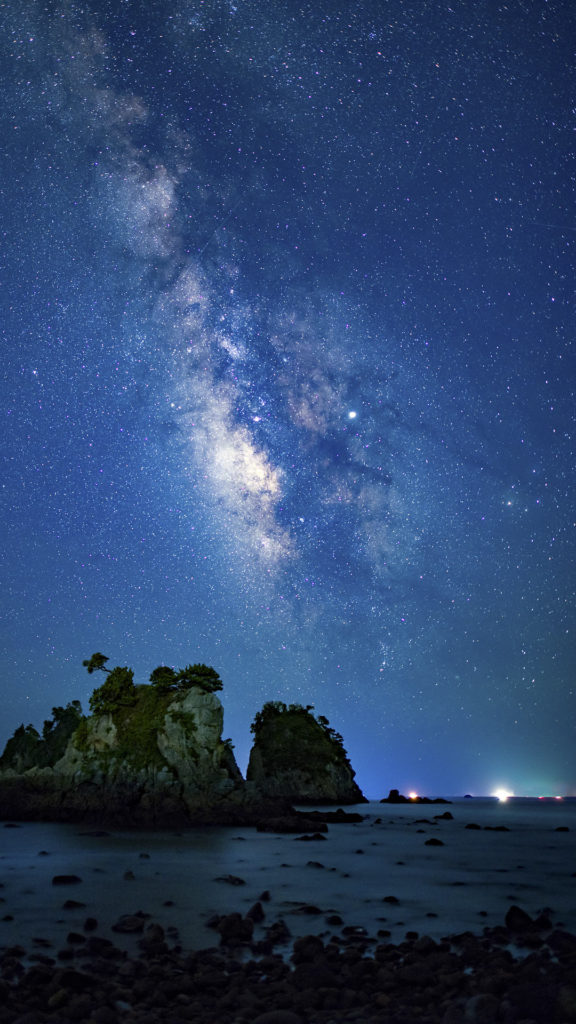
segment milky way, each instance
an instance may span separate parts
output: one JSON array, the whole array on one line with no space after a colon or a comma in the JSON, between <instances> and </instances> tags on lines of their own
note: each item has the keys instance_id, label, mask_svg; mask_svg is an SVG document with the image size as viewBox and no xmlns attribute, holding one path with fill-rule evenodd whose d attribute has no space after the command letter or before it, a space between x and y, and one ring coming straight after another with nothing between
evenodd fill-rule
<instances>
[{"instance_id":1,"label":"milky way","mask_svg":"<svg viewBox=\"0 0 576 1024\"><path fill-rule=\"evenodd\" d=\"M141 682L158 663L208 662L223 675L227 730L244 765L252 716L267 698L312 703L342 733L364 790L376 797L392 786L423 791L576 791L574 663L574 218L572 6L569 2L473 6L407 2L318 5L200 2L43 5L32 0L25 12L6 11L2 56L3 383L4 689L5 739L22 720L40 724L53 705L91 693L80 663L96 649L133 668Z\"/></svg>"}]
</instances>

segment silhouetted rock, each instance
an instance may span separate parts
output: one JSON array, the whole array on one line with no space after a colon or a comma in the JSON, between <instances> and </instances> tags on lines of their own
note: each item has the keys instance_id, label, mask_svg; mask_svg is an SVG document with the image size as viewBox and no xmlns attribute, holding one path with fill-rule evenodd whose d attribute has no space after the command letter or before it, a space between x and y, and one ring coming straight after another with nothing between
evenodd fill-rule
<instances>
[{"instance_id":1,"label":"silhouetted rock","mask_svg":"<svg viewBox=\"0 0 576 1024\"><path fill-rule=\"evenodd\" d=\"M407 797L399 792L398 789L390 789L388 797L380 799L380 803L401 804L411 803L418 804L448 804L452 802L444 798L430 798L421 796Z\"/></svg>"}]
</instances>

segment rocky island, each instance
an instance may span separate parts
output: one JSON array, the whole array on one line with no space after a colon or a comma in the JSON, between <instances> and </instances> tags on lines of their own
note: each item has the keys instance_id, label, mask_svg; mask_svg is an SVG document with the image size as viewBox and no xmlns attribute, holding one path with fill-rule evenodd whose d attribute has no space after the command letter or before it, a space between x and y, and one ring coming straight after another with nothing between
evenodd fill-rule
<instances>
[{"instance_id":1,"label":"rocky island","mask_svg":"<svg viewBox=\"0 0 576 1024\"><path fill-rule=\"evenodd\" d=\"M231 740L222 738L223 706L217 694L223 685L215 669L199 663L178 671L163 665L151 672L149 684L135 685L132 670L126 667L106 668L107 657L97 652L84 664L90 674L99 670L107 676L90 698L91 715L83 716L79 701L54 709L41 734L32 726L19 726L0 759L0 817L20 819L115 822L139 826L159 826L197 824L261 824L271 818L304 830L306 822L291 809L294 802L355 803L364 799L356 784L341 739L321 716L317 719L300 705L267 704L258 715L252 728L256 737L245 782L235 760Z\"/></svg>"},{"instance_id":2,"label":"rocky island","mask_svg":"<svg viewBox=\"0 0 576 1024\"><path fill-rule=\"evenodd\" d=\"M281 798L298 803L341 803L352 804L366 801L354 779L354 773L343 745L342 737L332 729L324 716L314 716L311 708L295 704L287 706L281 702L268 702L256 716L252 729L254 740L247 771L247 779L256 785L261 794L274 799Z\"/></svg>"}]
</instances>

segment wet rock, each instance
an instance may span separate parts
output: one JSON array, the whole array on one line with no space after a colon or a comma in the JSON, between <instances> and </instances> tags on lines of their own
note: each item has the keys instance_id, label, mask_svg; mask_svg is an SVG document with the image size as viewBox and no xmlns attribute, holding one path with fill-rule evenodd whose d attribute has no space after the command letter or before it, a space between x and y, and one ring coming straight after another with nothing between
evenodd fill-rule
<instances>
[{"instance_id":1,"label":"wet rock","mask_svg":"<svg viewBox=\"0 0 576 1024\"><path fill-rule=\"evenodd\" d=\"M246 917L251 920L255 923L258 923L265 919L265 914L262 905L260 901L258 901L247 911Z\"/></svg>"},{"instance_id":2,"label":"wet rock","mask_svg":"<svg viewBox=\"0 0 576 1024\"><path fill-rule=\"evenodd\" d=\"M279 921L273 923L266 931L266 937L269 943L273 945L286 943L290 939L291 935L290 930L282 919L277 920Z\"/></svg>"},{"instance_id":3,"label":"wet rock","mask_svg":"<svg viewBox=\"0 0 576 1024\"><path fill-rule=\"evenodd\" d=\"M475 823L468 823L465 827L465 829L470 830L481 830L482 828L479 824Z\"/></svg>"},{"instance_id":4,"label":"wet rock","mask_svg":"<svg viewBox=\"0 0 576 1024\"><path fill-rule=\"evenodd\" d=\"M143 932L146 920L145 916L141 914L137 914L133 915L125 914L118 919L112 927L112 931L119 933L123 933L127 934Z\"/></svg>"},{"instance_id":5,"label":"wet rock","mask_svg":"<svg viewBox=\"0 0 576 1024\"><path fill-rule=\"evenodd\" d=\"M430 846L442 846L446 845L442 841L434 837L427 840L426 839L425 845Z\"/></svg>"},{"instance_id":6,"label":"wet rock","mask_svg":"<svg viewBox=\"0 0 576 1024\"><path fill-rule=\"evenodd\" d=\"M214 879L214 881L223 882L229 884L233 886L241 886L246 884L245 880L237 876L230 874L225 876L219 876Z\"/></svg>"},{"instance_id":7,"label":"wet rock","mask_svg":"<svg viewBox=\"0 0 576 1024\"><path fill-rule=\"evenodd\" d=\"M296 837L294 841L326 841L326 836L320 833L316 832L312 834L307 834Z\"/></svg>"},{"instance_id":8,"label":"wet rock","mask_svg":"<svg viewBox=\"0 0 576 1024\"><path fill-rule=\"evenodd\" d=\"M109 940L100 936L90 936L87 940L86 949L91 955L108 959L112 959L122 955L121 951Z\"/></svg>"},{"instance_id":9,"label":"wet rock","mask_svg":"<svg viewBox=\"0 0 576 1024\"><path fill-rule=\"evenodd\" d=\"M523 909L516 905L511 905L505 916L505 924L508 929L513 932L524 932L534 930L535 924L533 920Z\"/></svg>"},{"instance_id":10,"label":"wet rock","mask_svg":"<svg viewBox=\"0 0 576 1024\"><path fill-rule=\"evenodd\" d=\"M147 926L143 936L139 943L140 948L149 954L158 954L167 952L168 948L165 942L165 931L161 925L154 923Z\"/></svg>"},{"instance_id":11,"label":"wet rock","mask_svg":"<svg viewBox=\"0 0 576 1024\"><path fill-rule=\"evenodd\" d=\"M318 936L314 935L307 935L295 940L293 947L292 960L295 964L310 962L317 959L324 954L324 944Z\"/></svg>"},{"instance_id":12,"label":"wet rock","mask_svg":"<svg viewBox=\"0 0 576 1024\"><path fill-rule=\"evenodd\" d=\"M52 881L52 885L58 886L76 884L81 883L82 879L78 876L74 874L63 874L53 876Z\"/></svg>"},{"instance_id":13,"label":"wet rock","mask_svg":"<svg viewBox=\"0 0 576 1024\"><path fill-rule=\"evenodd\" d=\"M365 820L366 816L355 812L346 812L341 807L334 811L307 811L307 817L313 820L330 824L349 823L360 823Z\"/></svg>"},{"instance_id":14,"label":"wet rock","mask_svg":"<svg viewBox=\"0 0 576 1024\"><path fill-rule=\"evenodd\" d=\"M240 913L233 913L221 917L218 923L217 928L223 945L232 945L245 943L249 943L252 937L254 924L253 920L247 917L242 917Z\"/></svg>"},{"instance_id":15,"label":"wet rock","mask_svg":"<svg viewBox=\"0 0 576 1024\"><path fill-rule=\"evenodd\" d=\"M323 863L316 861L311 860L307 862L307 866L317 869L325 869L325 865Z\"/></svg>"}]
</instances>

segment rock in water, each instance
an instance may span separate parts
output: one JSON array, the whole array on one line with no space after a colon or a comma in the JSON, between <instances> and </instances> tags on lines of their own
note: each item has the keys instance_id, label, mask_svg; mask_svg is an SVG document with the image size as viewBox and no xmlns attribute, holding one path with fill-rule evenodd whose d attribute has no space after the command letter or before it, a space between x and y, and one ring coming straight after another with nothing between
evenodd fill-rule
<instances>
[{"instance_id":1,"label":"rock in water","mask_svg":"<svg viewBox=\"0 0 576 1024\"><path fill-rule=\"evenodd\" d=\"M194 685L185 692L160 694L155 686L135 686L133 703L113 713L96 714L83 719L68 741L63 756L52 765L34 766L21 773L9 767L0 772L0 817L24 820L94 821L143 826L162 826L200 824L253 824L269 814L272 808L245 785L229 743L222 740L223 706L215 693ZM275 806L275 814L283 809Z\"/></svg>"},{"instance_id":2,"label":"rock in water","mask_svg":"<svg viewBox=\"0 0 576 1024\"><path fill-rule=\"evenodd\" d=\"M350 804L366 801L354 778L355 774L350 764L340 735L330 728L328 721L322 716L315 717L310 710L300 705L286 705L280 702L272 702L264 705L262 711L257 714L253 725L254 741L247 772L247 781L255 785L262 795L269 798L282 798L299 803L327 803Z\"/></svg>"}]
</instances>

